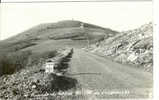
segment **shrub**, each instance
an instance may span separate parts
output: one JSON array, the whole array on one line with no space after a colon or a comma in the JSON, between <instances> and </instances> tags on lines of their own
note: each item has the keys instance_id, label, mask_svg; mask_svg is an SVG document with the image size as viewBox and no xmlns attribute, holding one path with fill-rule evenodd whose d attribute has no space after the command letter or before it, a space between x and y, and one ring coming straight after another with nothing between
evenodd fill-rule
<instances>
[{"instance_id":1,"label":"shrub","mask_svg":"<svg viewBox=\"0 0 159 100\"><path fill-rule=\"evenodd\" d=\"M32 53L30 52L32 51L20 51L16 52L13 52L2 55L1 54L0 61L0 71L1 69L0 75L8 74L12 74L17 71L23 68L27 65L28 61L29 58Z\"/></svg>"},{"instance_id":2,"label":"shrub","mask_svg":"<svg viewBox=\"0 0 159 100\"><path fill-rule=\"evenodd\" d=\"M12 74L15 70L10 58L6 56L2 56L4 57L1 57L0 62L0 66L1 74L0 75L7 74Z\"/></svg>"},{"instance_id":3,"label":"shrub","mask_svg":"<svg viewBox=\"0 0 159 100\"><path fill-rule=\"evenodd\" d=\"M50 58L56 57L55 56L59 53L55 50L53 51L48 51L41 54L40 57L45 59Z\"/></svg>"}]
</instances>

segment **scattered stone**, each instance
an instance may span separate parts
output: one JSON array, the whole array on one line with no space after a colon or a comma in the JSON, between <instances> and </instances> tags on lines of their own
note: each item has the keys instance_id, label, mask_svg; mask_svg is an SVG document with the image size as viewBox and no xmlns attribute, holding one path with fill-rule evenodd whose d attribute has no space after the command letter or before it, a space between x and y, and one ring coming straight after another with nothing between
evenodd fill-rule
<instances>
[{"instance_id":1,"label":"scattered stone","mask_svg":"<svg viewBox=\"0 0 159 100\"><path fill-rule=\"evenodd\" d=\"M140 26L142 27L133 30L122 32L113 37L111 37L99 43L96 43L99 45L97 46L93 44L90 48L86 48L88 49L94 53L99 53L108 57L113 58L114 61L122 63L133 64L139 66L145 70L145 71L152 72L153 58L153 37L152 35L153 31L153 27L152 23L147 24Z\"/></svg>"}]
</instances>

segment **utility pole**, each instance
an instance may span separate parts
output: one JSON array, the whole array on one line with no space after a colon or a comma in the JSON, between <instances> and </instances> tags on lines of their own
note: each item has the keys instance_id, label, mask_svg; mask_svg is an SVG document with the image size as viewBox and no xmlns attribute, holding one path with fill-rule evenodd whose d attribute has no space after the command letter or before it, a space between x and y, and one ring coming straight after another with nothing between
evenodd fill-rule
<instances>
[{"instance_id":1,"label":"utility pole","mask_svg":"<svg viewBox=\"0 0 159 100\"><path fill-rule=\"evenodd\" d=\"M90 44L89 37L87 32L85 32L84 25L84 23L82 23L81 22L80 27L85 35L87 39L88 47L89 49Z\"/></svg>"}]
</instances>

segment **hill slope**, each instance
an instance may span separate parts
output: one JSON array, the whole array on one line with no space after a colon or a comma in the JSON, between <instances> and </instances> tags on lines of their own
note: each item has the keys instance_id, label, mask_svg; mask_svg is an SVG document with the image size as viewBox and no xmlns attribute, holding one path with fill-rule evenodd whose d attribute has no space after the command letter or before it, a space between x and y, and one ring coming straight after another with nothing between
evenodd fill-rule
<instances>
[{"instance_id":1,"label":"hill slope","mask_svg":"<svg viewBox=\"0 0 159 100\"><path fill-rule=\"evenodd\" d=\"M94 52L99 52L105 55L110 57L116 61L122 63L129 64L133 64L138 66L139 67L143 68L143 66L146 71L152 72L153 54L152 50L153 48L153 39L152 34L153 32L152 23L147 24L143 25L142 26L136 29L123 32L111 38L105 40L100 43L96 43L96 45L92 45L93 51Z\"/></svg>"},{"instance_id":2,"label":"hill slope","mask_svg":"<svg viewBox=\"0 0 159 100\"><path fill-rule=\"evenodd\" d=\"M88 39L90 43L92 43L103 40L105 38L109 38L107 37L113 36L119 32L117 32L107 28L103 28L98 26L78 21L66 20L67 21L62 21L55 23L49 23L41 24L23 32L22 33L5 40L0 42L0 50L7 51L11 51L24 50L22 49L27 50L40 51L40 49L44 51L48 49L48 48L53 49L60 47L70 46L77 47L82 47L88 45Z\"/></svg>"}]
</instances>

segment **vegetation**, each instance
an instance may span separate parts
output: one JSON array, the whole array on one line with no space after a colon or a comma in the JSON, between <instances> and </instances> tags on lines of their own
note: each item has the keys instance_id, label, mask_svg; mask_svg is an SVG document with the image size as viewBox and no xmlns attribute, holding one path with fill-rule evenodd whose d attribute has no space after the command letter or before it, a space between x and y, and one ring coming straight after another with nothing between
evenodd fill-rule
<instances>
[{"instance_id":1,"label":"vegetation","mask_svg":"<svg viewBox=\"0 0 159 100\"><path fill-rule=\"evenodd\" d=\"M30 51L22 51L20 52L14 52L6 54L0 56L0 71L1 69L0 75L8 74L12 74L17 71L20 70L20 69L25 67L28 63L29 56L33 53Z\"/></svg>"},{"instance_id":2,"label":"vegetation","mask_svg":"<svg viewBox=\"0 0 159 100\"><path fill-rule=\"evenodd\" d=\"M41 59L44 59L53 57L57 55L57 51L53 51L45 52L41 54L34 54L30 51L17 51L19 52L14 52L6 53L2 55L0 55L0 76L7 74L13 74L15 72L19 71L19 70L28 66L32 66L40 63L38 62L41 62Z\"/></svg>"}]
</instances>

